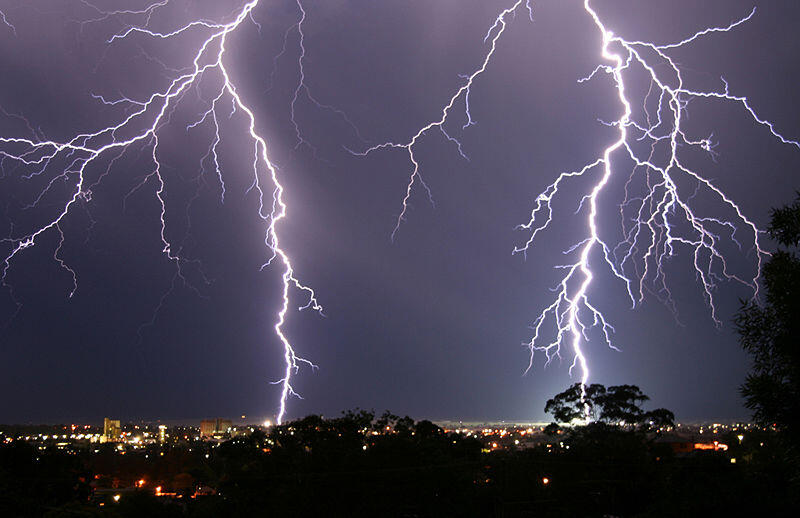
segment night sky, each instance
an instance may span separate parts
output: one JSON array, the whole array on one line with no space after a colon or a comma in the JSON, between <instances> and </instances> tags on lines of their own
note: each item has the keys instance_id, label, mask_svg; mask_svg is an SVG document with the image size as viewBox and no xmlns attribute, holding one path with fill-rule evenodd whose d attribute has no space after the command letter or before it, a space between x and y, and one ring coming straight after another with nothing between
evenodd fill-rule
<instances>
[{"instance_id":1,"label":"night sky","mask_svg":"<svg viewBox=\"0 0 800 518\"><path fill-rule=\"evenodd\" d=\"M361 158L350 153L387 140L406 142L421 126L439 117L443 106L485 56L484 33L511 0L341 0L305 2L306 83L316 100L344 111L368 144L337 114L299 98L295 118L309 145L298 146L289 108L298 80L298 33L291 29L279 60L285 33L300 17L293 0L262 0L253 17L231 37L226 60L242 96L254 111L284 185L289 214L278 230L299 278L315 289L326 315L290 311L286 331L300 354L318 364L318 371L303 367L292 383L303 399L291 399L288 418L358 407L438 419L544 421L544 401L570 384L568 355L545 368L540 356L527 376L529 326L552 299L564 250L583 238L582 216L573 214L588 182L574 181L554 206L556 219L525 258L510 252L528 237L514 227L528 220L537 195L561 172L592 162L616 137L616 131L597 121L618 118L620 106L607 76L577 84L600 63L600 35L578 1L536 0L532 24L522 8L499 42L495 56L469 95L474 126L464 129L463 101L445 127L461 141L469 162L436 130L422 140L416 152L436 206L419 187L412 192L409 211L392 244L390 237L411 169L403 150L385 150ZM0 422L81 421L113 416L125 419L196 419L212 416L274 417L283 367L282 351L272 329L279 302L281 268L259 269L269 256L251 180L252 153L243 118L222 116L220 156L227 189L224 205L215 172L199 167L214 134L209 125L186 131L214 90L211 79L207 90L189 94L160 133L168 238L182 245L189 285L174 281L175 268L161 252L155 181L131 192L153 168L148 148L133 146L64 221L61 257L78 273L78 289L71 299L72 278L53 258L59 235L53 230L12 260L0 298ZM32 136L21 114L37 132L59 142L119 120L123 108L101 104L91 96L143 98L192 61L197 36L167 42L138 36L109 45L105 41L124 27L125 17L80 24L99 15L80 1L0 0L0 9L17 31L0 26L0 137ZM686 254L680 252L665 265L679 315L653 297L632 311L623 285L599 265L590 294L615 328L616 352L595 340L585 346L593 383L635 384L682 421L747 418L738 390L749 367L731 323L741 298L752 294L742 286L722 283L715 294L722 329L715 328ZM725 25L758 7L753 19L729 33L714 34L672 53L692 86L719 89L721 75L785 136L800 137L798 2L791 0L595 0L592 4L609 27L626 38L663 42L679 40L707 26ZM726 192L763 229L771 208L791 201L799 184L800 149L778 142L737 104L697 100L689 104L688 130L700 138L714 133L716 160L696 152L686 159ZM59 171L56 166L28 181L30 171L3 160L0 181L0 234L8 237L42 224L68 195L70 182L59 181L35 208L25 209ZM210 1L173 2L154 16L153 26L166 31L200 18L220 20L241 4ZM619 194L630 169L622 168L603 200L602 225L610 242L619 241ZM745 239L742 253L731 248L731 269L752 276L754 257ZM708 216L728 214L702 197L698 201ZM131 7L132 2L96 2L105 10ZM107 163L89 173L96 180Z\"/></svg>"}]
</instances>

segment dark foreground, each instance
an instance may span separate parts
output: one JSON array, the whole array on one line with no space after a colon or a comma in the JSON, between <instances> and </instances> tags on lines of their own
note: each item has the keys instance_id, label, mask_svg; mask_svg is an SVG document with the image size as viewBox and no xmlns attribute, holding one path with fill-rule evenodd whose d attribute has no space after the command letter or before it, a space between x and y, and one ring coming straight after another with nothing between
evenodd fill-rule
<instances>
[{"instance_id":1,"label":"dark foreground","mask_svg":"<svg viewBox=\"0 0 800 518\"><path fill-rule=\"evenodd\" d=\"M80 452L38 448L21 440L0 446L0 517L94 517L359 516L411 517L716 516L799 516L798 486L791 481L796 470L772 435L751 435L740 445L734 438L729 452L699 451L678 454L657 436L599 424L554 436L549 444L490 452L478 438L446 433L431 422L394 418L375 419L372 414L361 412L327 420L314 416L263 432L259 431L221 443L196 442L184 447L154 445L121 455L112 444L98 445L95 451Z\"/></svg>"}]
</instances>

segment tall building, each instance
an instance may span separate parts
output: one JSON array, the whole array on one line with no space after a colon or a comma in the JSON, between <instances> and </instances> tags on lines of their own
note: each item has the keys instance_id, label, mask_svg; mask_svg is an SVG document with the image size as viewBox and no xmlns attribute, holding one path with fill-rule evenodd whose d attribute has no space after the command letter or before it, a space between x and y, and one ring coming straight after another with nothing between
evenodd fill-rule
<instances>
[{"instance_id":1,"label":"tall building","mask_svg":"<svg viewBox=\"0 0 800 518\"><path fill-rule=\"evenodd\" d=\"M167 426L165 425L159 425L158 428L158 441L160 444L164 444L166 442L166 438Z\"/></svg>"},{"instance_id":2,"label":"tall building","mask_svg":"<svg viewBox=\"0 0 800 518\"><path fill-rule=\"evenodd\" d=\"M216 418L216 419L201 420L200 433L202 437L211 437L229 434L232 428L232 421L229 419Z\"/></svg>"},{"instance_id":3,"label":"tall building","mask_svg":"<svg viewBox=\"0 0 800 518\"><path fill-rule=\"evenodd\" d=\"M109 418L104 418L104 429L102 438L102 442L116 442L121 440L121 428L119 420L113 420Z\"/></svg>"}]
</instances>

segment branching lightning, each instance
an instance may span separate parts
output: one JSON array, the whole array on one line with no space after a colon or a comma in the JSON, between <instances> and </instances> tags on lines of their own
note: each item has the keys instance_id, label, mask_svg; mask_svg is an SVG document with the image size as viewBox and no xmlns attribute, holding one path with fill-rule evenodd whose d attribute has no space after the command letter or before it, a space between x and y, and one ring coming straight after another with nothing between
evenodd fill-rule
<instances>
[{"instance_id":1,"label":"branching lightning","mask_svg":"<svg viewBox=\"0 0 800 518\"><path fill-rule=\"evenodd\" d=\"M693 89L671 52L712 34L731 32L754 17L755 11L727 25L707 28L676 42L664 44L625 39L610 30L588 0L583 0L584 10L599 34L602 62L580 84L609 77L621 112L617 120L602 123L615 130L616 139L590 162L573 171L561 173L536 199L529 220L520 226L528 238L512 251L517 255L531 252L538 235L552 226L555 201L565 185L578 181L590 184L578 202L578 213L585 217L585 236L565 252L570 261L556 267L565 272L554 290L555 298L534 320L527 371L533 366L534 354L543 353L547 364L568 348L571 355L570 375L577 367L582 385L588 381L590 373L584 349L593 328L611 348L614 328L591 300L592 282L601 269L617 278L626 289L632 307L641 303L649 292L676 311L664 266L666 260L681 251L688 252L713 321L720 325L713 294L720 281L734 281L748 287L757 298L762 260L767 253L760 245L760 230L728 195L688 163L687 150L697 149L716 157L714 136L696 137L686 127L688 103L707 99L735 104L780 142L800 148L800 143L783 136L771 122L759 116L747 98L733 93L723 77L717 90ZM92 96L103 105L119 107L124 114L107 126L60 141L48 139L25 120L29 136L0 136L0 168L8 161L24 172L26 180L41 176L50 179L27 208L34 209L62 183L71 188L55 214L37 228L11 231L0 243L6 246L0 281L13 294L7 275L14 261L49 233L58 239L52 257L73 281L69 296L77 292L79 275L60 255L66 238L61 225L77 206L91 202L93 188L114 171L116 162L134 148L147 151L151 168L131 192L151 186L159 205L161 251L176 266L173 281L188 284L182 270L190 260L181 255L182 247L169 238L163 164L159 156L159 138L188 91L199 88L205 77L214 76L219 86L200 115L185 128L186 132L205 124L213 129L213 137L200 163L204 173L207 163L219 183L222 202L226 195L225 175L219 151L223 138L219 117L242 116L246 130L242 136L252 147L252 183L248 192L256 192L270 256L261 268L277 263L282 270L282 300L273 328L282 345L285 362L277 422L285 418L287 399L295 394L290 381L301 365L316 366L298 355L283 330L288 311L297 294L305 300L300 309L322 310L313 290L298 280L287 252L279 244L278 225L287 215L283 189L265 139L257 132L255 112L243 101L226 65L228 38L249 21L262 30L252 13L261 0L249 0L222 21L197 19L166 32L155 30L152 23L171 0L161 0L138 10L105 11L84 0L79 1L95 15L81 24L137 19L107 39L109 47L145 37L156 41L203 35L190 63L183 69L172 68L141 51L149 61L157 62L170 78L165 88L155 88L143 98ZM393 241L408 213L412 193L420 185L433 204L432 192L423 179L416 149L423 138L437 132L467 161L468 155L449 121L457 106L463 106L462 132L476 124L470 111L472 86L487 71L512 18L521 13L534 22L532 0L511 0L513 4L499 13L484 36L486 49L475 71L461 76L462 82L435 117L407 139L386 142L350 152L361 157L385 149L401 149L410 163L410 173L391 235ZM298 21L285 32L283 50L274 58L272 79L292 33L298 37L297 80L289 107L296 145L316 149L302 133L296 109L303 99L342 118L365 143L357 128L343 111L319 101L306 83L305 9L300 0L294 0L299 13ZM613 243L602 235L600 222L608 211L602 198L620 174L624 185L623 202L613 210L620 215L623 240ZM726 253L731 244L742 250L744 241L755 257L752 276L740 276L729 269ZM716 198L721 215L707 215L692 205L697 195ZM647 95L637 96L631 76L635 73L650 79ZM0 28L17 35L17 29L0 10ZM631 171L620 172L619 162L632 163ZM5 117L20 117L0 109Z\"/></svg>"},{"instance_id":2,"label":"branching lightning","mask_svg":"<svg viewBox=\"0 0 800 518\"><path fill-rule=\"evenodd\" d=\"M579 82L587 82L602 72L611 77L622 111L619 120L606 124L617 129L618 137L596 160L575 171L563 173L538 196L529 221L520 227L530 232L527 242L513 250L515 254L529 251L538 233L547 228L553 220L552 202L562 184L574 177L594 178L592 188L580 201L579 211L586 212L587 237L564 253L577 256L575 262L561 267L566 271L556 291L556 300L540 313L534 324L534 335L528 345L531 352L530 369L535 351L544 352L548 362L560 355L562 345L569 343L573 356L570 372L578 365L582 385L588 381L589 370L581 344L588 341L587 328L598 325L607 345L613 347L609 333L613 328L589 299L589 289L594 276L593 259L600 259L625 286L633 306L643 301L646 291L653 291L674 309L674 302L666 280L664 262L681 248L686 248L693 258L693 266L714 322L719 325L713 293L720 279L735 281L752 289L754 298L758 296L762 259L767 253L760 245L760 232L755 223L746 217L736 203L696 170L686 165L679 152L682 147L699 148L714 157L712 137L700 138L690 136L685 128L689 100L713 98L740 104L757 124L763 125L780 141L800 148L798 142L783 137L770 122L759 117L746 98L732 94L725 79L719 91L695 90L686 85L681 69L667 51L687 45L708 34L729 31L752 18L756 11L726 26L708 28L676 43L661 45L640 41L630 41L616 35L606 27L588 0L584 0L584 9L602 36L601 56L611 64L602 64ZM612 176L619 174L613 165L613 157L618 154L630 159L634 165L625 184L625 196L621 208L623 241L612 249L601 236L598 227L600 207L598 199ZM741 249L736 233L741 226L751 238L756 257L753 278L745 279L730 272L720 244L726 237ZM634 116L634 102L626 89L626 76L635 66L646 73L650 81L650 89L641 103L643 120ZM702 216L690 203L699 190L704 190L720 201L735 217L730 220L719 217ZM542 339L543 326L554 321L555 337L551 342ZM678 187L687 183L694 184L689 196ZM631 191L637 181L644 193L635 197ZM651 98L657 99L654 114L650 110Z\"/></svg>"},{"instance_id":3,"label":"branching lightning","mask_svg":"<svg viewBox=\"0 0 800 518\"><path fill-rule=\"evenodd\" d=\"M405 150L413 167L402 202L402 207L391 234L393 242L401 224L405 217L408 210L408 205L415 183L422 185L428 195L430 202L433 203L432 193L422 176L420 170L420 165L413 150L420 140L431 130L438 129L443 135L446 140L455 144L459 153L464 159L468 160L462 149L461 142L446 131L445 125L451 112L458 101L463 98L467 120L462 129L474 124L469 108L469 99L471 88L475 80L484 73L490 61L496 50L498 42L508 26L508 18L514 15L523 4L527 10L529 18L533 22L533 13L530 1L518 0L513 6L501 12L487 32L483 42L489 42L489 47L479 68L468 75L461 76L465 83L458 88L443 108L440 117L422 127L405 143L387 142L376 145L360 152L349 150L356 155L363 156L382 149L393 148Z\"/></svg>"},{"instance_id":4,"label":"branching lightning","mask_svg":"<svg viewBox=\"0 0 800 518\"><path fill-rule=\"evenodd\" d=\"M686 165L681 148L699 148L715 158L713 137L699 138L691 136L685 128L688 102L697 99L712 99L739 104L757 124L765 127L778 141L800 148L798 142L782 136L771 123L758 115L746 97L733 94L723 77L720 89L710 91L693 89L685 83L680 65L668 54L671 50L689 45L706 35L731 31L752 18L756 11L726 26L706 28L678 42L659 45L646 41L628 41L609 30L588 1L584 0L583 8L601 35L600 54L605 61L579 83L588 82L603 73L611 78L622 113L616 121L603 123L617 130L617 139L594 160L577 170L560 174L537 198L529 221L519 227L529 233L528 239L512 252L528 254L538 234L549 227L554 218L552 203L564 183L583 177L592 185L579 201L578 213L586 214L586 236L564 253L575 261L556 267L566 272L555 289L555 300L541 311L532 327L534 335L528 344L530 359L526 372L532 368L535 352L544 353L547 365L568 345L572 355L570 375L577 366L583 386L588 380L590 371L582 346L589 341L589 328L598 328L607 346L615 348L610 337L614 329L590 299L590 289L598 264L604 265L626 288L632 307L642 302L649 291L675 311L663 264L682 247L692 255L694 269L715 324L720 325L713 294L719 280L731 280L749 287L757 298L762 259L767 253L760 245L760 232L755 223L746 217L736 203L699 172ZM446 103L438 119L423 126L406 143L386 142L354 154L363 155L385 148L404 149L413 167L391 237L393 241L408 210L408 201L417 182L432 196L424 181L414 152L416 144L431 130L439 129L448 141L456 144L459 153L466 159L460 141L446 132L444 125L457 102L463 98L467 121L462 130L474 124L469 109L471 85L487 68L511 17L524 5L521 0L501 12L485 36L489 46L481 64ZM630 158L634 166L625 183L624 202L619 206L624 240L611 247L600 233L601 196L612 178L621 174L613 164L618 156ZM743 278L730 272L720 244L726 239L741 249L740 228L746 232L756 256L753 278ZM715 197L731 214L731 218L701 215L690 203L700 190ZM648 75L651 86L640 104L626 89L626 77L635 69ZM547 325L552 324L552 340L545 339ZM524 6L533 21L532 5L525 1ZM687 193L682 186L689 183L694 187ZM643 116L636 115L635 106L642 109ZM644 192L633 194L637 187Z\"/></svg>"},{"instance_id":5,"label":"branching lightning","mask_svg":"<svg viewBox=\"0 0 800 518\"><path fill-rule=\"evenodd\" d=\"M306 54L304 24L307 19L307 13L301 1L295 0L299 15L298 21L289 27L284 34L282 49L273 60L273 66L270 76L270 84L268 91L272 89L277 71L279 59L286 54L290 35L295 31L297 35L298 56L296 61L298 78L293 91L290 106L290 118L295 134L295 149L306 146L317 156L317 149L303 134L297 115L298 105L303 98L307 99L317 108L334 114L347 124L362 143L366 143L358 128L344 111L332 105L323 103L315 97L306 81Z\"/></svg>"},{"instance_id":6,"label":"branching lightning","mask_svg":"<svg viewBox=\"0 0 800 518\"><path fill-rule=\"evenodd\" d=\"M182 257L180 250L170 239L167 231L164 172L159 156L159 135L171 122L170 117L189 90L198 87L206 76L214 75L220 86L205 110L195 122L187 126L187 131L202 124L211 124L215 135L202 162L211 161L225 199L224 175L218 152L221 137L218 116L232 117L237 111L243 114L246 131L241 138L249 139L253 150L251 167L252 183L248 192L256 191L259 201L258 215L265 225L265 243L271 255L261 268L277 263L282 269L282 302L273 328L282 345L285 362L284 376L277 383L281 388L277 422L281 423L286 413L287 400L294 392L290 381L302 364L314 367L311 362L299 356L284 332L286 316L296 292L303 295L305 302L299 309L311 308L322 311L313 290L298 280L287 252L280 246L278 225L287 216L284 189L279 180L277 170L270 158L266 140L256 131L256 115L241 97L226 65L226 44L230 36L249 20L258 26L252 15L260 0L250 0L230 15L230 21L222 22L198 19L165 33L152 29L152 21L170 1L162 0L139 10L104 11L84 0L84 5L96 12L96 17L81 23L136 17L141 23L128 25L106 41L110 46L139 37L160 40L171 40L190 33L203 35L189 66L182 70L164 69L174 74L166 88L154 91L144 99L94 97L103 104L124 107L128 113L120 119L95 131L77 134L70 139L62 142L41 138L32 130L34 137L0 136L0 159L13 162L29 172L26 177L49 175L53 178L29 207L34 208L58 181L71 186L71 193L48 222L29 231L14 231L0 242L10 247L3 260L1 281L8 289L7 275L12 264L27 249L36 245L45 234L54 232L59 238L53 254L54 260L70 275L73 282L71 297L78 288L78 274L60 256L65 237L61 225L80 202L90 202L93 188L113 171L114 164L124 153L138 145L147 150L153 167L133 190L152 185L160 207L160 236L163 254L176 266L176 278L186 282L181 269L188 260ZM14 30L3 14L2 21Z\"/></svg>"}]
</instances>

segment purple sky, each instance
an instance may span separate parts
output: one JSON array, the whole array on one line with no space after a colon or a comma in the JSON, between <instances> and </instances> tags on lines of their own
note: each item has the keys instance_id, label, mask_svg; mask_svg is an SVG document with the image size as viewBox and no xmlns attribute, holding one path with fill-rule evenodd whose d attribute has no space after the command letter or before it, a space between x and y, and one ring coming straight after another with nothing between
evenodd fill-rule
<instances>
[{"instance_id":1,"label":"purple sky","mask_svg":"<svg viewBox=\"0 0 800 518\"><path fill-rule=\"evenodd\" d=\"M616 137L615 130L597 122L617 118L620 107L608 78L576 83L600 63L600 36L578 1L536 0L532 24L523 9L510 23L487 70L475 82L469 100L475 125L465 129L462 102L446 128L461 140L468 162L436 131L415 149L436 203L432 208L423 189L413 190L409 212L393 243L389 240L410 173L407 155L394 149L356 158L345 150L367 147L338 115L299 98L295 118L311 146L297 146L289 108L298 79L298 33L290 31L284 55L273 61L299 14L293 0L262 0L250 21L231 38L226 59L241 94L254 111L285 188L288 215L278 232L300 278L315 289L327 315L290 312L286 330L300 354L314 361L320 370L301 369L293 384L304 399L290 400L289 418L359 407L438 419L545 420L544 401L570 384L568 357L545 368L540 356L527 376L529 325L552 299L564 250L583 238L583 216L573 214L587 182L570 183L556 207L556 219L525 259L510 252L528 236L514 227L528 220L537 195L561 172L592 162ZM114 415L123 418L198 418L208 416L272 416L277 408L283 357L271 327L279 304L280 268L258 269L267 257L256 197L249 193L251 148L242 118L222 119L220 154L227 191L224 205L214 172L196 178L214 132L207 125L187 133L184 126L204 110L195 96L187 98L161 133L168 235L203 266L185 271L200 293L178 284L149 323L175 271L161 252L155 182L125 197L152 169L147 148L131 148L65 221L62 257L78 274L78 290L70 299L71 277L52 258L59 237L54 231L13 259L6 278L22 308L17 312L10 291L1 290L0 422L70 421ZM317 100L344 110L368 142L405 141L432 119L485 56L484 32L512 1L453 0L367 1L305 2L306 84ZM21 114L48 139L63 140L119 119L120 109L101 105L90 94L139 98L166 84L169 69L189 65L198 41L194 35L171 43L138 36L109 45L104 42L124 26L117 18L78 24L99 15L78 1L0 0L0 9L17 31L0 24L0 106L9 114ZM593 383L635 384L682 420L747 418L737 390L749 366L730 322L747 288L723 283L715 293L722 329L715 329L686 253L680 252L666 265L680 320L653 297L632 311L623 285L600 266L591 290L593 302L616 328L617 353L595 340L585 346ZM727 24L757 8L754 18L731 33L715 34L671 54L698 88L716 88L723 74L734 94L747 96L757 111L788 137L800 137L798 3L790 1L596 1L592 4L611 29L627 38L664 42L679 40L707 26ZM793 200L800 150L778 142L734 103L692 101L687 129L700 137L713 132L718 158L695 153L688 160L721 188L762 228L772 208ZM65 197L70 183L61 183L34 209L24 209L59 171L57 164L32 180L22 178L32 171L3 160L0 178L0 233L8 236L42 223ZM168 31L194 18L221 19L241 3L175 1L154 16L153 26ZM622 167L603 203L602 225L611 243L619 240L618 197L629 169ZM15 117L0 115L0 137L30 136L30 131ZM731 269L751 275L754 256L732 250ZM726 214L700 196L707 216ZM107 11L131 2L97 2Z\"/></svg>"}]
</instances>

